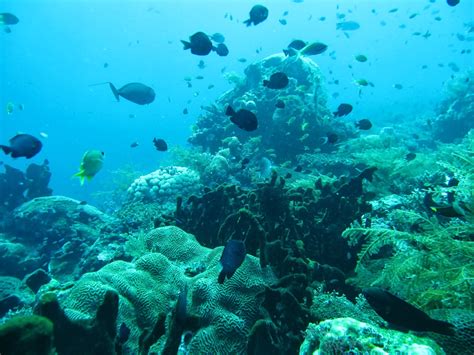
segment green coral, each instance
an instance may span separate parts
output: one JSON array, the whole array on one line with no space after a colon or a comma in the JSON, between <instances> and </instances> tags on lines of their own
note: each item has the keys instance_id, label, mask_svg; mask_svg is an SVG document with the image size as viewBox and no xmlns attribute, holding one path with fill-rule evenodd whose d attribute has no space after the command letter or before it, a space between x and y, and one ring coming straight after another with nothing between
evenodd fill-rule
<instances>
[{"instance_id":1,"label":"green coral","mask_svg":"<svg viewBox=\"0 0 474 355\"><path fill-rule=\"evenodd\" d=\"M12 318L0 326L0 354L5 355L21 354L24 355L50 355L54 354L53 349L53 323L45 317L34 315L29 316L19 316Z\"/></svg>"}]
</instances>

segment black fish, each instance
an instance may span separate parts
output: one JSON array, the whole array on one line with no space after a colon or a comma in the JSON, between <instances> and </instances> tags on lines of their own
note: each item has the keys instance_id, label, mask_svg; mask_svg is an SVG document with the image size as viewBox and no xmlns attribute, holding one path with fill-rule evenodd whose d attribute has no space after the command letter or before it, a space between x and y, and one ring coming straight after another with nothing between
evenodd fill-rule
<instances>
[{"instance_id":1,"label":"black fish","mask_svg":"<svg viewBox=\"0 0 474 355\"><path fill-rule=\"evenodd\" d=\"M131 148L135 148L139 146L139 143L137 142L133 142L130 146Z\"/></svg>"},{"instance_id":2,"label":"black fish","mask_svg":"<svg viewBox=\"0 0 474 355\"><path fill-rule=\"evenodd\" d=\"M129 339L130 333L131 332L130 330L124 322L120 326L118 334L118 340L117 338L118 343L122 345Z\"/></svg>"},{"instance_id":3,"label":"black fish","mask_svg":"<svg viewBox=\"0 0 474 355\"><path fill-rule=\"evenodd\" d=\"M222 270L219 275L218 279L218 283L221 284L227 279L225 278L230 279L238 268L239 268L245 259L246 254L246 250L244 242L240 240L229 240L226 245L221 256L220 261L222 266Z\"/></svg>"},{"instance_id":4,"label":"black fish","mask_svg":"<svg viewBox=\"0 0 474 355\"><path fill-rule=\"evenodd\" d=\"M327 139L326 143L333 144L337 143L339 139L339 136L335 133L327 133Z\"/></svg>"},{"instance_id":5,"label":"black fish","mask_svg":"<svg viewBox=\"0 0 474 355\"><path fill-rule=\"evenodd\" d=\"M303 168L301 165L297 165L295 169L293 170L296 172L302 172Z\"/></svg>"},{"instance_id":6,"label":"black fish","mask_svg":"<svg viewBox=\"0 0 474 355\"><path fill-rule=\"evenodd\" d=\"M229 105L226 110L225 115L230 116L230 120L240 128L246 131L253 131L257 129L258 125L258 121L256 115L250 111L245 109L240 109L239 111L235 112L231 106Z\"/></svg>"},{"instance_id":7,"label":"black fish","mask_svg":"<svg viewBox=\"0 0 474 355\"><path fill-rule=\"evenodd\" d=\"M342 117L347 115L351 112L353 108L352 105L344 103L339 105L337 111L332 114L337 117Z\"/></svg>"},{"instance_id":8,"label":"black fish","mask_svg":"<svg viewBox=\"0 0 474 355\"><path fill-rule=\"evenodd\" d=\"M187 108L184 108L182 113L185 115L187 115L189 112Z\"/></svg>"},{"instance_id":9,"label":"black fish","mask_svg":"<svg viewBox=\"0 0 474 355\"><path fill-rule=\"evenodd\" d=\"M372 128L372 124L370 120L366 119L362 119L357 122L355 122L355 126L361 130L370 130Z\"/></svg>"},{"instance_id":10,"label":"black fish","mask_svg":"<svg viewBox=\"0 0 474 355\"><path fill-rule=\"evenodd\" d=\"M390 293L380 288L375 287L371 287L363 290L363 294L370 305L380 317L389 323L395 326L414 331L429 331L446 335L454 335L454 326L450 323L433 319L429 317L426 313L412 305Z\"/></svg>"},{"instance_id":11,"label":"black fish","mask_svg":"<svg viewBox=\"0 0 474 355\"><path fill-rule=\"evenodd\" d=\"M183 50L191 49L191 53L196 55L203 56L208 55L211 51L213 47L212 42L206 34L202 32L198 32L189 37L189 42L181 40L184 46Z\"/></svg>"},{"instance_id":12,"label":"black fish","mask_svg":"<svg viewBox=\"0 0 474 355\"><path fill-rule=\"evenodd\" d=\"M229 53L229 51L226 45L222 43L219 43L215 48L215 52L220 56L227 56Z\"/></svg>"},{"instance_id":13,"label":"black fish","mask_svg":"<svg viewBox=\"0 0 474 355\"><path fill-rule=\"evenodd\" d=\"M158 151L167 151L168 147L166 142L162 139L153 138L153 143L155 147Z\"/></svg>"},{"instance_id":14,"label":"black fish","mask_svg":"<svg viewBox=\"0 0 474 355\"><path fill-rule=\"evenodd\" d=\"M298 51L304 48L307 44L305 41L300 40L296 39L298 40L293 40L288 46L288 48L283 50L284 54L287 56L291 56L296 55Z\"/></svg>"},{"instance_id":15,"label":"black fish","mask_svg":"<svg viewBox=\"0 0 474 355\"><path fill-rule=\"evenodd\" d=\"M243 160L242 158L241 164L241 168L242 170L245 169L246 165L247 166L250 161L250 159L248 158L244 158Z\"/></svg>"},{"instance_id":16,"label":"black fish","mask_svg":"<svg viewBox=\"0 0 474 355\"><path fill-rule=\"evenodd\" d=\"M263 86L267 87L271 89L282 89L286 87L288 85L289 81L288 77L285 73L281 72L277 72L277 73L272 74L269 80L263 80Z\"/></svg>"},{"instance_id":17,"label":"black fish","mask_svg":"<svg viewBox=\"0 0 474 355\"><path fill-rule=\"evenodd\" d=\"M14 15L10 13L0 13L0 24L5 25L13 25L18 23L19 21L19 19Z\"/></svg>"},{"instance_id":18,"label":"black fish","mask_svg":"<svg viewBox=\"0 0 474 355\"><path fill-rule=\"evenodd\" d=\"M447 3L448 5L453 7L459 4L460 0L447 0Z\"/></svg>"},{"instance_id":19,"label":"black fish","mask_svg":"<svg viewBox=\"0 0 474 355\"><path fill-rule=\"evenodd\" d=\"M257 5L253 6L249 14L250 18L243 23L247 25L247 27L251 25L252 24L257 25L262 22L266 20L268 16L268 10L265 6L261 5Z\"/></svg>"},{"instance_id":20,"label":"black fish","mask_svg":"<svg viewBox=\"0 0 474 355\"><path fill-rule=\"evenodd\" d=\"M407 154L405 158L407 161L411 161L415 159L416 158L416 154L412 152L411 152Z\"/></svg>"},{"instance_id":21,"label":"black fish","mask_svg":"<svg viewBox=\"0 0 474 355\"><path fill-rule=\"evenodd\" d=\"M155 93L152 88L140 83L130 83L125 85L117 90L113 84L109 82L109 85L117 101L119 101L120 96L131 102L135 103L139 105L144 105L149 104L154 101L155 97Z\"/></svg>"},{"instance_id":22,"label":"black fish","mask_svg":"<svg viewBox=\"0 0 474 355\"><path fill-rule=\"evenodd\" d=\"M284 101L280 100L276 100L278 101L276 102L275 107L280 108L278 109L282 109L285 108L285 104Z\"/></svg>"},{"instance_id":23,"label":"black fish","mask_svg":"<svg viewBox=\"0 0 474 355\"><path fill-rule=\"evenodd\" d=\"M10 154L12 158L25 157L29 159L33 157L40 152L42 148L42 144L40 140L28 134L18 134L9 140L10 146L0 145L0 147L6 155Z\"/></svg>"}]
</instances>

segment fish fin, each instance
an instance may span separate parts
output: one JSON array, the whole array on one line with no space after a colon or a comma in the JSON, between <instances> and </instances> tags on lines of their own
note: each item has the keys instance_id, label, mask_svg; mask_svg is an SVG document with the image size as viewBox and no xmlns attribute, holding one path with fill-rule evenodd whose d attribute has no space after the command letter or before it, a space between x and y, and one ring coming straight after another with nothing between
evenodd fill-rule
<instances>
[{"instance_id":1,"label":"fish fin","mask_svg":"<svg viewBox=\"0 0 474 355\"><path fill-rule=\"evenodd\" d=\"M218 278L218 282L219 284L223 284L225 280L226 275L224 271L222 270L219 275Z\"/></svg>"},{"instance_id":2,"label":"fish fin","mask_svg":"<svg viewBox=\"0 0 474 355\"><path fill-rule=\"evenodd\" d=\"M431 324L430 331L436 332L437 333L451 336L455 335L455 329L454 325L448 322L434 319L431 319Z\"/></svg>"},{"instance_id":3,"label":"fish fin","mask_svg":"<svg viewBox=\"0 0 474 355\"><path fill-rule=\"evenodd\" d=\"M119 93L115 86L110 82L109 81L109 85L117 101L121 101L119 99Z\"/></svg>"},{"instance_id":4,"label":"fish fin","mask_svg":"<svg viewBox=\"0 0 474 355\"><path fill-rule=\"evenodd\" d=\"M263 86L267 87L269 83L269 81L267 80L263 80Z\"/></svg>"},{"instance_id":5,"label":"fish fin","mask_svg":"<svg viewBox=\"0 0 474 355\"><path fill-rule=\"evenodd\" d=\"M321 139L321 144L323 145L328 143L329 142L329 138L327 137L323 137L319 138Z\"/></svg>"},{"instance_id":6,"label":"fish fin","mask_svg":"<svg viewBox=\"0 0 474 355\"><path fill-rule=\"evenodd\" d=\"M216 52L217 51L217 47L213 46L211 48L212 51ZM219 54L218 53L218 55L219 55Z\"/></svg>"},{"instance_id":7,"label":"fish fin","mask_svg":"<svg viewBox=\"0 0 474 355\"><path fill-rule=\"evenodd\" d=\"M85 177L84 172L85 171L81 170L80 171L73 175L71 178L78 177L80 178L80 183L82 187L84 185Z\"/></svg>"},{"instance_id":8,"label":"fish fin","mask_svg":"<svg viewBox=\"0 0 474 355\"><path fill-rule=\"evenodd\" d=\"M8 155L8 154L12 153L12 151L11 147L3 145L0 145L0 147L3 151L4 153Z\"/></svg>"},{"instance_id":9,"label":"fish fin","mask_svg":"<svg viewBox=\"0 0 474 355\"><path fill-rule=\"evenodd\" d=\"M250 19L243 21L244 25L245 23L248 28L252 23L252 21L250 18L248 18Z\"/></svg>"},{"instance_id":10,"label":"fish fin","mask_svg":"<svg viewBox=\"0 0 474 355\"><path fill-rule=\"evenodd\" d=\"M183 45L183 49L186 50L191 48L191 43L183 40L181 40L181 41Z\"/></svg>"},{"instance_id":11,"label":"fish fin","mask_svg":"<svg viewBox=\"0 0 474 355\"><path fill-rule=\"evenodd\" d=\"M290 53L289 50L285 49L283 49L283 52L286 57L288 57Z\"/></svg>"},{"instance_id":12,"label":"fish fin","mask_svg":"<svg viewBox=\"0 0 474 355\"><path fill-rule=\"evenodd\" d=\"M228 116L233 116L235 113L234 109L229 105L226 110L226 113L224 113Z\"/></svg>"}]
</instances>

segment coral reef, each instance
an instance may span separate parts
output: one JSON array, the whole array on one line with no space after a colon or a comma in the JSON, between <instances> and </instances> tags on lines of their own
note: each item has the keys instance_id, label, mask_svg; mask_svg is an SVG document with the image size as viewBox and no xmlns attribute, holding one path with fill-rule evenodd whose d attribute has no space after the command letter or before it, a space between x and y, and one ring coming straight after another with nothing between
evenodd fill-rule
<instances>
[{"instance_id":1,"label":"coral reef","mask_svg":"<svg viewBox=\"0 0 474 355\"><path fill-rule=\"evenodd\" d=\"M247 335L257 318L261 300L257 296L263 289L268 278L260 268L258 260L249 255L234 276L221 285L216 282L220 269L219 259L222 251L222 246L213 250L200 246L192 235L187 234L176 227L166 227L153 230L143 239L149 252L131 263L120 261L112 262L96 272L85 274L72 289L59 293L58 297L67 316L75 322L93 319L98 306L102 301L107 292L112 291L118 295L118 322L127 324L131 331L130 337L124 345L124 351L138 353L141 334L145 331L154 328L161 317L169 313L169 307L178 298L178 291L186 284L189 290L187 300L187 313L200 319L199 329L193 333L188 348L191 353L205 349L213 353L231 352L242 353L247 345ZM166 337L162 334L151 347L151 351L158 351L165 346ZM171 326L168 321L164 324L167 332ZM205 268L196 268L200 263Z\"/></svg>"},{"instance_id":2,"label":"coral reef","mask_svg":"<svg viewBox=\"0 0 474 355\"><path fill-rule=\"evenodd\" d=\"M127 191L129 198L133 201L156 202L163 204L174 204L178 195L190 195L200 190L199 175L189 168L175 166L171 166L159 169L149 174L140 177L133 182Z\"/></svg>"},{"instance_id":3,"label":"coral reef","mask_svg":"<svg viewBox=\"0 0 474 355\"><path fill-rule=\"evenodd\" d=\"M306 332L305 340L301 346L300 351L300 355L315 354L365 353L384 354L404 353L423 354L444 354L444 351L432 340L415 336L415 335L402 333L397 331L382 329L372 325L355 320L351 318L338 318L324 321L318 324L310 324Z\"/></svg>"},{"instance_id":4,"label":"coral reef","mask_svg":"<svg viewBox=\"0 0 474 355\"><path fill-rule=\"evenodd\" d=\"M120 233L121 226L116 220L108 216L91 206L72 199L60 196L35 198L14 210L6 226L6 239L18 246L18 251L22 256L27 250L27 258L22 263L24 267L20 271L16 265L11 265L13 270L1 269L6 274L13 274L22 277L40 267L47 269L53 277L63 280L76 278L85 272L96 270L112 260L124 258L123 246L124 238ZM11 252L14 247L12 244L6 244Z\"/></svg>"}]
</instances>

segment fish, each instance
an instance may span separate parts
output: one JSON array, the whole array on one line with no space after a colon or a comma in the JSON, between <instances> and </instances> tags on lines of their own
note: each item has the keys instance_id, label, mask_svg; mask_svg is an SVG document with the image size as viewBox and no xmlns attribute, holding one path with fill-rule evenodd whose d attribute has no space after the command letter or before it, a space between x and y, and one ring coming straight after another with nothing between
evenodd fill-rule
<instances>
[{"instance_id":1,"label":"fish","mask_svg":"<svg viewBox=\"0 0 474 355\"><path fill-rule=\"evenodd\" d=\"M393 8L388 11L389 13L393 13L398 11L398 8Z\"/></svg>"},{"instance_id":2,"label":"fish","mask_svg":"<svg viewBox=\"0 0 474 355\"><path fill-rule=\"evenodd\" d=\"M214 84L210 84L208 87L208 89L211 89L215 87L215 85Z\"/></svg>"},{"instance_id":3,"label":"fish","mask_svg":"<svg viewBox=\"0 0 474 355\"><path fill-rule=\"evenodd\" d=\"M4 32L7 33L11 33L12 32L11 27L7 26L4 27Z\"/></svg>"},{"instance_id":4,"label":"fish","mask_svg":"<svg viewBox=\"0 0 474 355\"><path fill-rule=\"evenodd\" d=\"M100 171L103 165L105 154L103 151L97 150L88 150L84 154L80 164L79 171L72 176L80 178L81 187L83 185L86 178L89 181Z\"/></svg>"},{"instance_id":5,"label":"fish","mask_svg":"<svg viewBox=\"0 0 474 355\"><path fill-rule=\"evenodd\" d=\"M285 104L284 101L283 101L279 99L276 103L275 106L276 107L280 109L281 109L285 108Z\"/></svg>"},{"instance_id":6,"label":"fish","mask_svg":"<svg viewBox=\"0 0 474 355\"><path fill-rule=\"evenodd\" d=\"M366 119L362 119L356 122L355 121L355 125L358 129L363 130L369 130L372 128L372 124L370 120Z\"/></svg>"},{"instance_id":7,"label":"fish","mask_svg":"<svg viewBox=\"0 0 474 355\"><path fill-rule=\"evenodd\" d=\"M155 92L152 88L141 83L130 83L125 85L117 90L113 84L109 82L109 85L117 101L119 101L119 98L122 97L129 101L130 101L139 105L145 105L149 104L153 102L155 98Z\"/></svg>"},{"instance_id":8,"label":"fish","mask_svg":"<svg viewBox=\"0 0 474 355\"><path fill-rule=\"evenodd\" d=\"M203 80L204 78L204 76L200 75L199 75L195 77L197 80Z\"/></svg>"},{"instance_id":9,"label":"fish","mask_svg":"<svg viewBox=\"0 0 474 355\"><path fill-rule=\"evenodd\" d=\"M244 21L244 25L245 23L248 28L251 24L256 25L257 25L261 23L267 19L269 11L268 10L265 6L261 5L254 5L250 11L249 15L249 19Z\"/></svg>"},{"instance_id":10,"label":"fish","mask_svg":"<svg viewBox=\"0 0 474 355\"><path fill-rule=\"evenodd\" d=\"M301 165L297 165L294 169L295 172L301 172L303 171L303 167Z\"/></svg>"},{"instance_id":11,"label":"fish","mask_svg":"<svg viewBox=\"0 0 474 355\"><path fill-rule=\"evenodd\" d=\"M246 157L247 158L243 158L240 163L241 163L241 168L242 170L246 168L246 167L250 161L250 159Z\"/></svg>"},{"instance_id":12,"label":"fish","mask_svg":"<svg viewBox=\"0 0 474 355\"><path fill-rule=\"evenodd\" d=\"M9 140L9 146L5 145L0 145L0 147L6 155L11 155L12 158L24 157L28 159L32 158L40 152L42 148L42 144L40 140L32 135L26 134L17 134Z\"/></svg>"},{"instance_id":13,"label":"fish","mask_svg":"<svg viewBox=\"0 0 474 355\"><path fill-rule=\"evenodd\" d=\"M203 60L200 60L198 64L198 68L203 69L206 67L206 66Z\"/></svg>"},{"instance_id":14,"label":"fish","mask_svg":"<svg viewBox=\"0 0 474 355\"><path fill-rule=\"evenodd\" d=\"M277 73L272 74L269 79L270 80L263 80L263 86L272 89L282 89L284 88L288 85L289 81L288 77L285 73L281 72L277 72Z\"/></svg>"},{"instance_id":15,"label":"fish","mask_svg":"<svg viewBox=\"0 0 474 355\"><path fill-rule=\"evenodd\" d=\"M398 90L404 89L403 88L402 84L397 83L393 85L393 89L394 88Z\"/></svg>"},{"instance_id":16,"label":"fish","mask_svg":"<svg viewBox=\"0 0 474 355\"><path fill-rule=\"evenodd\" d=\"M365 55L361 54L357 55L356 54L355 59L359 62L365 62L367 61L367 57Z\"/></svg>"},{"instance_id":17,"label":"fish","mask_svg":"<svg viewBox=\"0 0 474 355\"><path fill-rule=\"evenodd\" d=\"M447 4L452 7L457 6L460 2L460 0L447 0Z\"/></svg>"},{"instance_id":18,"label":"fish","mask_svg":"<svg viewBox=\"0 0 474 355\"><path fill-rule=\"evenodd\" d=\"M124 322L122 322L117 335L117 342L121 345L123 345L129 338L131 331Z\"/></svg>"},{"instance_id":19,"label":"fish","mask_svg":"<svg viewBox=\"0 0 474 355\"><path fill-rule=\"evenodd\" d=\"M377 314L390 324L395 326L414 331L428 331L446 335L454 335L454 326L447 322L433 319L426 313L405 301L387 291L377 287L371 287L363 290L362 293L367 300L370 306L374 309Z\"/></svg>"},{"instance_id":20,"label":"fish","mask_svg":"<svg viewBox=\"0 0 474 355\"><path fill-rule=\"evenodd\" d=\"M187 115L189 112L187 108L184 108L182 113L185 115Z\"/></svg>"},{"instance_id":21,"label":"fish","mask_svg":"<svg viewBox=\"0 0 474 355\"><path fill-rule=\"evenodd\" d=\"M352 105L344 103L343 103L338 106L337 111L333 112L334 116L338 117L342 117L348 115L353 109Z\"/></svg>"},{"instance_id":22,"label":"fish","mask_svg":"<svg viewBox=\"0 0 474 355\"><path fill-rule=\"evenodd\" d=\"M132 148L135 148L139 146L139 143L138 142L134 142L130 144L131 149Z\"/></svg>"},{"instance_id":23,"label":"fish","mask_svg":"<svg viewBox=\"0 0 474 355\"><path fill-rule=\"evenodd\" d=\"M14 111L15 106L14 103L10 102L8 102L6 106L6 111L7 115L11 115Z\"/></svg>"},{"instance_id":24,"label":"fish","mask_svg":"<svg viewBox=\"0 0 474 355\"><path fill-rule=\"evenodd\" d=\"M14 25L18 23L19 21L18 17L10 13L0 13L0 25Z\"/></svg>"},{"instance_id":25,"label":"fish","mask_svg":"<svg viewBox=\"0 0 474 355\"><path fill-rule=\"evenodd\" d=\"M314 42L307 45L302 49L300 50L299 54L301 55L308 56L317 55L322 53L326 51L328 47L326 44L319 42Z\"/></svg>"},{"instance_id":26,"label":"fish","mask_svg":"<svg viewBox=\"0 0 474 355\"><path fill-rule=\"evenodd\" d=\"M236 112L233 108L229 105L226 110L225 114L230 117L231 122L238 126L241 129L247 131L255 131L258 127L258 121L256 115L250 111L245 109L241 109Z\"/></svg>"},{"instance_id":27,"label":"fish","mask_svg":"<svg viewBox=\"0 0 474 355\"><path fill-rule=\"evenodd\" d=\"M354 21L344 21L342 22L336 23L336 30L348 31L352 31L357 30L360 28L360 24Z\"/></svg>"},{"instance_id":28,"label":"fish","mask_svg":"<svg viewBox=\"0 0 474 355\"><path fill-rule=\"evenodd\" d=\"M218 283L223 284L226 278L230 279L236 271L241 265L245 259L246 255L246 250L244 242L240 240L234 240L230 239L227 243L222 253L220 260L220 264L222 265L222 269L218 277Z\"/></svg>"},{"instance_id":29,"label":"fish","mask_svg":"<svg viewBox=\"0 0 474 355\"><path fill-rule=\"evenodd\" d=\"M227 56L229 54L229 50L227 46L225 44L221 43L219 43L214 49L217 55L220 56Z\"/></svg>"},{"instance_id":30,"label":"fish","mask_svg":"<svg viewBox=\"0 0 474 355\"><path fill-rule=\"evenodd\" d=\"M42 137L47 139L49 136L46 132L41 132L38 134Z\"/></svg>"},{"instance_id":31,"label":"fish","mask_svg":"<svg viewBox=\"0 0 474 355\"><path fill-rule=\"evenodd\" d=\"M187 299L188 287L187 283L185 283L180 292L178 296L178 297L175 310L176 310L176 319L177 323L183 326L184 326L185 323L187 318Z\"/></svg>"},{"instance_id":32,"label":"fish","mask_svg":"<svg viewBox=\"0 0 474 355\"><path fill-rule=\"evenodd\" d=\"M287 25L287 20L285 19L279 19L279 23L283 25Z\"/></svg>"},{"instance_id":33,"label":"fish","mask_svg":"<svg viewBox=\"0 0 474 355\"><path fill-rule=\"evenodd\" d=\"M153 141L154 147L155 145L156 150L161 151L167 151L168 149L167 143L162 139L156 138L154 138Z\"/></svg>"},{"instance_id":34,"label":"fish","mask_svg":"<svg viewBox=\"0 0 474 355\"><path fill-rule=\"evenodd\" d=\"M192 54L200 56L204 56L208 55L211 51L213 47L212 43L209 37L205 33L201 32L197 32L189 37L189 42L182 40L181 41L183 45L183 49L186 50L190 49Z\"/></svg>"},{"instance_id":35,"label":"fish","mask_svg":"<svg viewBox=\"0 0 474 355\"><path fill-rule=\"evenodd\" d=\"M406 161L411 161L415 159L416 158L416 154L412 152L408 153L405 157Z\"/></svg>"},{"instance_id":36,"label":"fish","mask_svg":"<svg viewBox=\"0 0 474 355\"><path fill-rule=\"evenodd\" d=\"M214 33L214 34L210 36L210 39L215 42L219 44L220 43L224 43L225 41L225 36L220 33Z\"/></svg>"},{"instance_id":37,"label":"fish","mask_svg":"<svg viewBox=\"0 0 474 355\"><path fill-rule=\"evenodd\" d=\"M106 62L104 63L103 64L103 68L108 68L109 66L110 65Z\"/></svg>"},{"instance_id":38,"label":"fish","mask_svg":"<svg viewBox=\"0 0 474 355\"><path fill-rule=\"evenodd\" d=\"M288 46L287 49L283 49L285 56L291 56L295 55L308 44L306 42L302 40L296 39L297 40L293 40Z\"/></svg>"},{"instance_id":39,"label":"fish","mask_svg":"<svg viewBox=\"0 0 474 355\"><path fill-rule=\"evenodd\" d=\"M330 132L326 134L327 135L325 143L332 144L338 143L339 137L336 133Z\"/></svg>"},{"instance_id":40,"label":"fish","mask_svg":"<svg viewBox=\"0 0 474 355\"><path fill-rule=\"evenodd\" d=\"M357 79L353 82L357 85L360 86L364 86L364 87L369 85L369 82L365 79Z\"/></svg>"}]
</instances>

